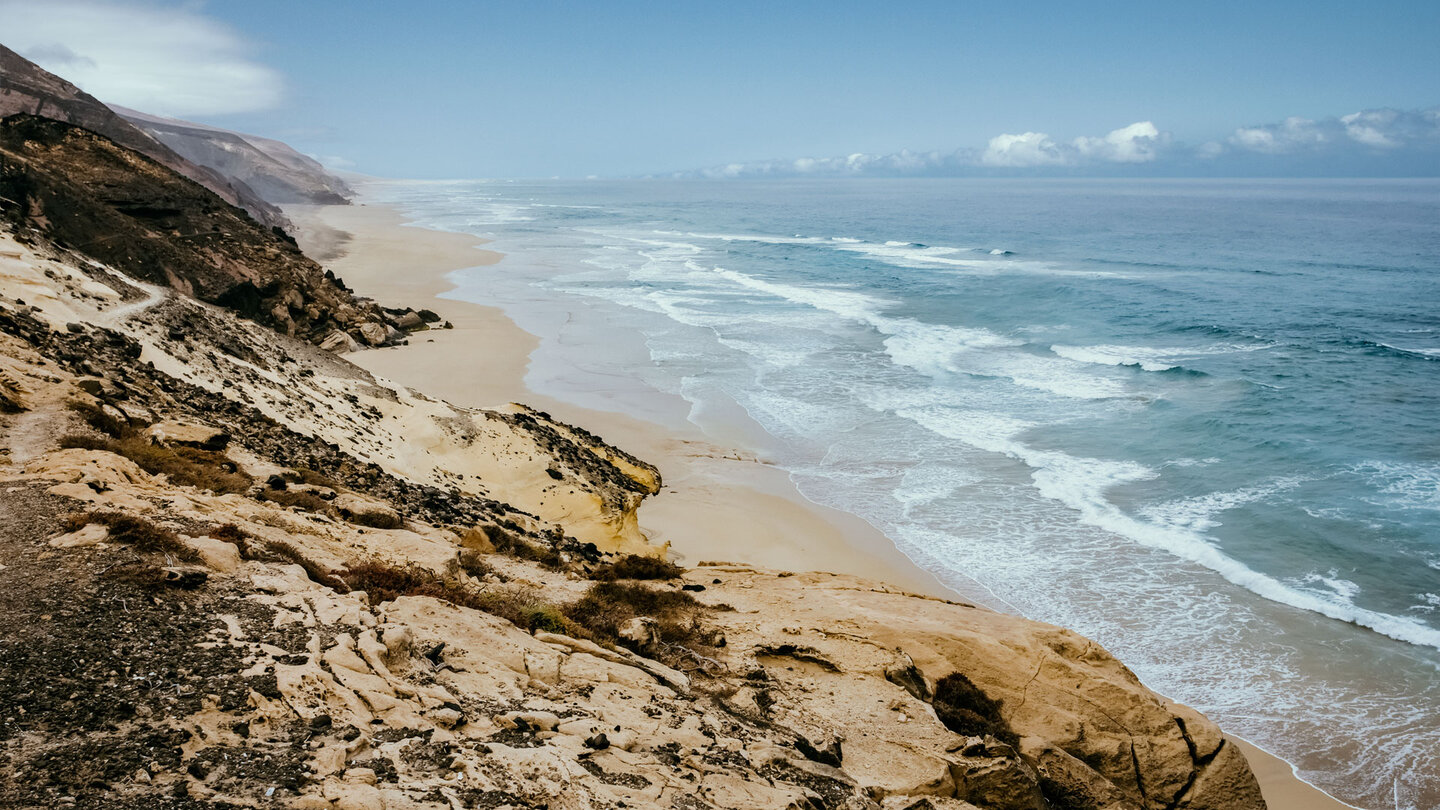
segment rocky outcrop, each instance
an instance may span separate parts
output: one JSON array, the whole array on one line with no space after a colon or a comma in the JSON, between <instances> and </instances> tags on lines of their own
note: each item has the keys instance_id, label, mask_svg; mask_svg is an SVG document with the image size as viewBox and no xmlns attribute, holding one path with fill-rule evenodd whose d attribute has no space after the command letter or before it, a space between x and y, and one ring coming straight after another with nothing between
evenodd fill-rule
<instances>
[{"instance_id":1,"label":"rocky outcrop","mask_svg":"<svg viewBox=\"0 0 1440 810\"><path fill-rule=\"evenodd\" d=\"M112 105L113 109L126 120L192 163L211 169L223 176L242 183L268 202L279 205L300 203L319 204L348 204L352 192L344 181L330 173L318 162L298 152L282 142L186 121L160 117Z\"/></svg>"},{"instance_id":2,"label":"rocky outcrop","mask_svg":"<svg viewBox=\"0 0 1440 810\"><path fill-rule=\"evenodd\" d=\"M535 531L606 549L656 554L639 532L635 514L644 496L660 490L657 470L587 432L518 405L500 411L462 409L381 380L319 348L236 319L226 312L154 287L139 303L121 303L125 295L140 296L135 282L112 273L43 258L47 252L0 237L0 287L28 304L7 315L0 309L0 330L12 333L80 376L78 385L101 404L149 423L161 408L171 416L146 430L160 442L174 434L213 441L212 432L286 466L301 466L404 505L405 516L453 514L506 526L508 531Z\"/></svg>"},{"instance_id":3,"label":"rocky outcrop","mask_svg":"<svg viewBox=\"0 0 1440 810\"><path fill-rule=\"evenodd\" d=\"M227 202L244 209L258 222L267 227L290 227L288 220L277 207L264 199L240 179L186 159L156 138L127 121L101 102L63 79L48 72L0 44L0 119L15 114L26 114L65 122L97 133L124 147L140 153L205 187Z\"/></svg>"},{"instance_id":4,"label":"rocky outcrop","mask_svg":"<svg viewBox=\"0 0 1440 810\"><path fill-rule=\"evenodd\" d=\"M369 345L385 345L404 336L390 324L391 314L371 302L358 300L340 282L306 257L283 231L261 226L246 214L163 165L92 132L55 120L16 114L0 121L0 214L23 232L32 232L144 282L168 286L188 296L225 307L283 333L318 342L341 330Z\"/></svg>"}]
</instances>

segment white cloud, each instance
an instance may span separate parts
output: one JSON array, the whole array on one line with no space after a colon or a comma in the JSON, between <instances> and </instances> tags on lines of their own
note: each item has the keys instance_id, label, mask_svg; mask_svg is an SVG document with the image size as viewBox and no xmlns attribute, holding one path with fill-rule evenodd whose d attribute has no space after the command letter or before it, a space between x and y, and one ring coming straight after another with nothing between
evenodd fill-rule
<instances>
[{"instance_id":1,"label":"white cloud","mask_svg":"<svg viewBox=\"0 0 1440 810\"><path fill-rule=\"evenodd\" d=\"M1071 156L1063 153L1059 145L1044 133L1027 132L1020 134L1002 134L990 139L987 147L980 157L981 165L997 167L1024 167L1068 165L1074 162Z\"/></svg>"},{"instance_id":2,"label":"white cloud","mask_svg":"<svg viewBox=\"0 0 1440 810\"><path fill-rule=\"evenodd\" d=\"M1270 154L1279 154L1326 143L1330 136L1315 121L1299 117L1290 117L1278 124L1236 129L1229 139L1230 144L1245 150Z\"/></svg>"},{"instance_id":3,"label":"white cloud","mask_svg":"<svg viewBox=\"0 0 1440 810\"><path fill-rule=\"evenodd\" d=\"M1227 145L1237 151L1276 155L1357 149L1390 151L1410 147L1433 145L1440 141L1440 108L1407 111L1383 108L1365 110L1338 117L1315 120L1298 117L1290 117L1278 123L1236 129L1227 140Z\"/></svg>"},{"instance_id":4,"label":"white cloud","mask_svg":"<svg viewBox=\"0 0 1440 810\"><path fill-rule=\"evenodd\" d=\"M1354 113L1341 117L1340 121L1345 127L1347 135L1358 143L1379 148L1393 148L1399 146L1398 142L1385 132L1392 130L1400 114L1394 110L1372 110Z\"/></svg>"},{"instance_id":5,"label":"white cloud","mask_svg":"<svg viewBox=\"0 0 1440 810\"><path fill-rule=\"evenodd\" d=\"M1158 149L1168 142L1168 134L1161 133L1151 121L1141 121L1113 131L1100 138L1080 137L1075 139L1074 146L1081 155L1087 158L1115 163L1145 163L1155 161Z\"/></svg>"},{"instance_id":6,"label":"white cloud","mask_svg":"<svg viewBox=\"0 0 1440 810\"><path fill-rule=\"evenodd\" d=\"M1080 136L1068 143L1057 142L1044 133L1003 134L992 138L980 158L981 166L1012 167L1072 166L1093 162L1116 163L1145 163L1154 161L1169 138L1150 121L1142 121L1121 128L1099 137Z\"/></svg>"},{"instance_id":7,"label":"white cloud","mask_svg":"<svg viewBox=\"0 0 1440 810\"><path fill-rule=\"evenodd\" d=\"M199 116L253 111L274 107L282 98L283 84L279 73L251 59L247 43L229 28L190 9L151 3L90 0L0 0L0 19L4 19L4 44L105 102L167 116Z\"/></svg>"},{"instance_id":8,"label":"white cloud","mask_svg":"<svg viewBox=\"0 0 1440 810\"><path fill-rule=\"evenodd\" d=\"M732 163L688 173L681 173L681 176L696 175L717 179L746 177L769 176L919 175L949 172L961 167L973 164L973 153L968 149L949 153L933 152L919 153L903 150L897 153L886 155L859 153L827 158L804 157L788 160L778 160Z\"/></svg>"},{"instance_id":9,"label":"white cloud","mask_svg":"<svg viewBox=\"0 0 1440 810\"><path fill-rule=\"evenodd\" d=\"M1042 132L1006 133L990 138L983 149L960 148L952 152L901 152L885 155L858 153L844 156L736 163L679 175L721 178L817 176L980 176L1031 173L1134 174L1141 165L1155 173L1204 174L1232 171L1238 175L1293 172L1318 176L1341 176L1358 171L1392 176L1433 176L1440 173L1440 107L1418 110L1370 109L1343 116L1319 119L1290 117L1276 123L1236 128L1229 136L1188 145L1179 143L1149 120L1137 122L1102 135L1060 140Z\"/></svg>"}]
</instances>

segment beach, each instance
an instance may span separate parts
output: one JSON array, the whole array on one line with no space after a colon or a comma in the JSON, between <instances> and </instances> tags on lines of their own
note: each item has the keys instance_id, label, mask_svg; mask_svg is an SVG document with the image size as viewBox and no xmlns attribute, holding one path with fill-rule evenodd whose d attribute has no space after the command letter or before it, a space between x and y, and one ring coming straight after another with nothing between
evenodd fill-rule
<instances>
[{"instance_id":1,"label":"beach","mask_svg":"<svg viewBox=\"0 0 1440 810\"><path fill-rule=\"evenodd\" d=\"M876 579L907 591L948 598L956 596L898 552L884 535L856 516L808 502L782 471L743 451L714 445L698 433L678 436L672 429L619 414L585 409L532 392L525 387L524 376L537 339L514 324L500 309L438 297L453 286L445 277L456 269L497 264L502 255L481 249L482 241L472 236L408 227L398 211L378 205L291 207L302 244L359 294L386 303L433 309L455 327L412 335L409 346L354 353L347 358L373 373L465 407L492 407L518 401L580 426L662 469L664 490L640 508L641 529L654 544L667 545L678 562L734 561L787 570L847 573Z\"/></svg>"},{"instance_id":2,"label":"beach","mask_svg":"<svg viewBox=\"0 0 1440 810\"><path fill-rule=\"evenodd\" d=\"M432 309L454 327L416 333L408 346L352 353L348 359L376 374L464 407L490 407L518 400L582 427L658 466L666 481L661 495L649 499L639 514L642 532L655 544L668 544L673 558L682 563L723 560L797 571L817 570L860 575L908 591L951 599L958 596L895 549L887 537L860 518L813 503L799 493L785 471L765 463L746 450L718 446L703 436L616 413L587 409L535 393L525 386L525 374L539 338L519 328L501 309L442 297L455 286L446 277L457 269L487 266L504 273L503 255L483 248L484 240L469 235L411 227L400 212L383 204L344 206L294 206L286 210L297 223L301 245L360 295L389 304ZM1241 741L1271 808L1349 808L1296 777L1286 761Z\"/></svg>"}]
</instances>

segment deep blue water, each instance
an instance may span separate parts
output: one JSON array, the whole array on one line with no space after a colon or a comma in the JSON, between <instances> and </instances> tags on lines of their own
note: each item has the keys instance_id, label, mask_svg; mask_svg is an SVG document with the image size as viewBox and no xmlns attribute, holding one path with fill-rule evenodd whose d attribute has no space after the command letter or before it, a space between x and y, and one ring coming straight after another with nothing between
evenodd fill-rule
<instances>
[{"instance_id":1,"label":"deep blue water","mask_svg":"<svg viewBox=\"0 0 1440 810\"><path fill-rule=\"evenodd\" d=\"M787 468L808 498L858 514L884 531L903 552L962 593L1088 634L1105 644L1150 684L1295 762L1304 776L1345 798L1375 806L1440 807L1440 240L1440 181L1221 181L833 180L770 182L407 183L368 186L372 199L399 204L423 224L489 236L507 257L497 268L458 273L459 297L502 306L544 341L530 383L588 406L624 410L655 390L688 400L691 421L720 438L740 411L765 431L757 449ZM603 325L633 334L601 352L587 339ZM632 383L599 387L546 369L560 367Z\"/></svg>"}]
</instances>

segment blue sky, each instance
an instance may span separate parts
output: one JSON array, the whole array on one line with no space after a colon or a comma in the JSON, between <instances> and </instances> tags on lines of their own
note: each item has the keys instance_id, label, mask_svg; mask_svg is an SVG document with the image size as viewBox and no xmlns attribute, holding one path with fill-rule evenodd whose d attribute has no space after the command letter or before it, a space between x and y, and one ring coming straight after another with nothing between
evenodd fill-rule
<instances>
[{"instance_id":1,"label":"blue sky","mask_svg":"<svg viewBox=\"0 0 1440 810\"><path fill-rule=\"evenodd\" d=\"M703 170L722 175L811 173L1438 174L1440 164L1440 2L976 3L948 2L374 2L247 0L208 3L0 0L0 40L110 102L285 139L300 149L368 173L397 177L612 176Z\"/></svg>"}]
</instances>

